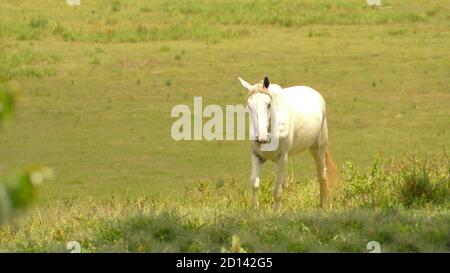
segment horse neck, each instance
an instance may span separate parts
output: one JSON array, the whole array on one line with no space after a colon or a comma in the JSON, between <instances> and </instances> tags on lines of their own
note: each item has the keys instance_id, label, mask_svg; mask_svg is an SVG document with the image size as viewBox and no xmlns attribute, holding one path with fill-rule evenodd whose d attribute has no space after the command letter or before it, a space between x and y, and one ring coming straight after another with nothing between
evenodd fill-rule
<instances>
[{"instance_id":1,"label":"horse neck","mask_svg":"<svg viewBox=\"0 0 450 273\"><path fill-rule=\"evenodd\" d=\"M269 91L271 98L271 102L273 106L278 107L284 107L286 106L284 101L283 92L282 94L281 90L271 90Z\"/></svg>"}]
</instances>

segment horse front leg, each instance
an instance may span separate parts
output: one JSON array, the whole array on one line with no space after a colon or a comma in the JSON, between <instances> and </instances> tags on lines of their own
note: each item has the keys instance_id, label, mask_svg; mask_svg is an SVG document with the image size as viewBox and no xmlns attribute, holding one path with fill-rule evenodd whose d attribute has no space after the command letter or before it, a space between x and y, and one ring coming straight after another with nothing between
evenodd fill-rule
<instances>
[{"instance_id":1,"label":"horse front leg","mask_svg":"<svg viewBox=\"0 0 450 273\"><path fill-rule=\"evenodd\" d=\"M285 169L287 164L288 158L287 153L281 156L276 162L276 177L274 185L274 192L273 190L275 204L274 209L274 211L279 211L281 208L282 199L283 191L285 190L286 184Z\"/></svg>"},{"instance_id":2,"label":"horse front leg","mask_svg":"<svg viewBox=\"0 0 450 273\"><path fill-rule=\"evenodd\" d=\"M258 194L260 183L259 174L262 163L259 157L252 153L252 172L250 180L250 186L252 190L252 203L254 208L259 208L259 203Z\"/></svg>"}]
</instances>

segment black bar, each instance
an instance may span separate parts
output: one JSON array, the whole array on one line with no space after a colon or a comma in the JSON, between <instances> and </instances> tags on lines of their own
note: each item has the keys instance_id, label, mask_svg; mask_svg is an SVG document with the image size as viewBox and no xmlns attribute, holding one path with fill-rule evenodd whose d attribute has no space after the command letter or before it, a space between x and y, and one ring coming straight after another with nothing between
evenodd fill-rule
<instances>
[{"instance_id":1,"label":"black bar","mask_svg":"<svg viewBox=\"0 0 450 273\"><path fill-rule=\"evenodd\" d=\"M226 253L177 253L173 254L153 253L139 253L107 254L103 253L93 254L82 253L64 254L12 254L0 254L0 265L4 268L20 265L27 264L48 269L64 269L55 264L61 264L78 272L90 271L95 267L103 271L123 269L119 272L244 272L311 272L327 270L334 272L338 270L364 272L368 270L383 273L387 270L391 271L397 269L402 272L424 268L428 273L433 268L448 269L449 253L429 254L422 254L368 253L351 254L347 253L305 254L283 253L232 254Z\"/></svg>"}]
</instances>

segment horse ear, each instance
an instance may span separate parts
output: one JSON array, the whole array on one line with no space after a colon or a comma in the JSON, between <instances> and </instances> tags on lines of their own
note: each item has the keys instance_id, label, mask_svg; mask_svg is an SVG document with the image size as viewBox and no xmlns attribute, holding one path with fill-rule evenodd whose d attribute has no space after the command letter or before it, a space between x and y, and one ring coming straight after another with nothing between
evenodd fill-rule
<instances>
[{"instance_id":1,"label":"horse ear","mask_svg":"<svg viewBox=\"0 0 450 273\"><path fill-rule=\"evenodd\" d=\"M269 88L270 82L267 76L264 78L264 86L267 90L268 86Z\"/></svg>"},{"instance_id":2,"label":"horse ear","mask_svg":"<svg viewBox=\"0 0 450 273\"><path fill-rule=\"evenodd\" d=\"M241 78L240 77L238 78L242 86L246 89L250 91L250 90L252 87L252 85L251 85L247 82Z\"/></svg>"}]
</instances>

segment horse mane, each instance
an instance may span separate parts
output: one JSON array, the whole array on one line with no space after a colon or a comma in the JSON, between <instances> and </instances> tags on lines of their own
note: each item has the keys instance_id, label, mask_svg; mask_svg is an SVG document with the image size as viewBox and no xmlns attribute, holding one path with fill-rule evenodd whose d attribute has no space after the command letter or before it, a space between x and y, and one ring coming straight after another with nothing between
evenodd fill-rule
<instances>
[{"instance_id":1,"label":"horse mane","mask_svg":"<svg viewBox=\"0 0 450 273\"><path fill-rule=\"evenodd\" d=\"M262 93L268 95L271 99L272 101L272 96L269 92L267 88L263 86L262 82L257 84L255 89L252 90L247 94L246 99L247 101L249 97L257 93Z\"/></svg>"}]
</instances>

